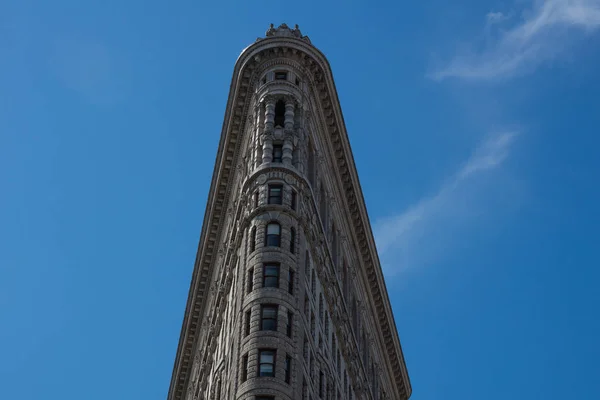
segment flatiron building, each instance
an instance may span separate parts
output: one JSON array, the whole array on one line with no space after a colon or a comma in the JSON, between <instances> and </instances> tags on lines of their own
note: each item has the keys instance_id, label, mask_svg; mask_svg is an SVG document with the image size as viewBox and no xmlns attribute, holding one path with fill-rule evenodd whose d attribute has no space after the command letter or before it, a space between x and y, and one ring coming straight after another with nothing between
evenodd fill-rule
<instances>
[{"instance_id":1,"label":"flatiron building","mask_svg":"<svg viewBox=\"0 0 600 400\"><path fill-rule=\"evenodd\" d=\"M411 388L391 308L329 63L325 57L299 29L283 24L276 28L271 25L266 34L244 50L235 64L225 116L168 397L172 400L218 399L271 400L321 399L326 400L401 400L410 398Z\"/></svg>"}]
</instances>

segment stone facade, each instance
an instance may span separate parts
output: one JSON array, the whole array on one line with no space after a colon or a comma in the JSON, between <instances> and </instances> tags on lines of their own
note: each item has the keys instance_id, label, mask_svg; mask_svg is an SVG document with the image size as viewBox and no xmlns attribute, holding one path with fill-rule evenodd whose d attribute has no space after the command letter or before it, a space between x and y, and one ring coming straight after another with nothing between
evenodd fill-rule
<instances>
[{"instance_id":1,"label":"stone facade","mask_svg":"<svg viewBox=\"0 0 600 400\"><path fill-rule=\"evenodd\" d=\"M168 400L229 399L243 400L348 399L364 400L409 399L411 389L344 124L330 68L326 59L296 27L292 29L283 24L275 29L272 24L265 36L244 50L236 63L223 129L169 393Z\"/></svg>"}]
</instances>

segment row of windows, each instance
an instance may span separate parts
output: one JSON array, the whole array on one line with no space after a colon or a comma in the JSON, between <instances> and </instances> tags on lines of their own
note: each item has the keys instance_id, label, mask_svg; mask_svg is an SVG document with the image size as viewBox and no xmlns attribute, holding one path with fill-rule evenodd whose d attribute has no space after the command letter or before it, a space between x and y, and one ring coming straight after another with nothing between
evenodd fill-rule
<instances>
[{"instance_id":1,"label":"row of windows","mask_svg":"<svg viewBox=\"0 0 600 400\"><path fill-rule=\"evenodd\" d=\"M275 304L263 304L261 306L260 317L261 315L260 324L260 331L277 331L278 329L279 306ZM294 314L290 311L287 312L286 330L286 334L288 337L292 337L293 325L293 320ZM248 310L245 314L245 325L244 332L245 336L250 335L250 330L252 314L252 310Z\"/></svg>"},{"instance_id":2,"label":"row of windows","mask_svg":"<svg viewBox=\"0 0 600 400\"><path fill-rule=\"evenodd\" d=\"M280 288L280 265L277 263L263 263L262 278L262 288ZM254 288L254 269L253 267L248 270L247 281L247 292L250 293ZM288 292L293 295L294 293L294 286L295 272L289 268L288 273Z\"/></svg>"},{"instance_id":3,"label":"row of windows","mask_svg":"<svg viewBox=\"0 0 600 400\"><path fill-rule=\"evenodd\" d=\"M258 349L258 364L256 372L256 377L276 377L276 365L277 349ZM290 354L286 354L284 366L284 381L290 384L292 361ZM248 378L248 354L245 354L242 358L242 382L245 382Z\"/></svg>"}]
</instances>

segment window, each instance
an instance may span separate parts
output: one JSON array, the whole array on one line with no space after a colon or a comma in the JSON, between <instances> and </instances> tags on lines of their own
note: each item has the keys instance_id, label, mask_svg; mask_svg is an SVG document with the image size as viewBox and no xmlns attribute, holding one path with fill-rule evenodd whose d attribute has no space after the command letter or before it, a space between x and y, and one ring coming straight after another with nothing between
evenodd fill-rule
<instances>
[{"instance_id":1,"label":"window","mask_svg":"<svg viewBox=\"0 0 600 400\"><path fill-rule=\"evenodd\" d=\"M250 244L250 252L254 252L256 247L256 227L253 227L251 231Z\"/></svg>"},{"instance_id":2,"label":"window","mask_svg":"<svg viewBox=\"0 0 600 400\"><path fill-rule=\"evenodd\" d=\"M288 272L288 292L293 295L294 293L294 280L295 274L293 270L289 269Z\"/></svg>"},{"instance_id":3,"label":"window","mask_svg":"<svg viewBox=\"0 0 600 400\"><path fill-rule=\"evenodd\" d=\"M290 383L291 370L291 366L292 360L291 356L287 355L286 354L285 363L285 367L284 365L285 373L285 381L286 383Z\"/></svg>"},{"instance_id":4,"label":"window","mask_svg":"<svg viewBox=\"0 0 600 400\"><path fill-rule=\"evenodd\" d=\"M251 314L251 310L248 310L245 315L245 336L249 335L250 333Z\"/></svg>"},{"instance_id":5,"label":"window","mask_svg":"<svg viewBox=\"0 0 600 400\"><path fill-rule=\"evenodd\" d=\"M293 321L293 313L289 311L288 310L287 316L287 320L286 333L288 337L291 337L292 335Z\"/></svg>"},{"instance_id":6,"label":"window","mask_svg":"<svg viewBox=\"0 0 600 400\"><path fill-rule=\"evenodd\" d=\"M274 125L275 127L280 126L278 127L283 127L285 122L285 105L284 101L280 100L276 102L275 109Z\"/></svg>"},{"instance_id":7,"label":"window","mask_svg":"<svg viewBox=\"0 0 600 400\"><path fill-rule=\"evenodd\" d=\"M248 359L248 354L245 354L242 358L241 378L242 382L245 382L247 379Z\"/></svg>"},{"instance_id":8,"label":"window","mask_svg":"<svg viewBox=\"0 0 600 400\"><path fill-rule=\"evenodd\" d=\"M322 397L323 397L324 387L324 373L321 371L319 371L319 396Z\"/></svg>"},{"instance_id":9,"label":"window","mask_svg":"<svg viewBox=\"0 0 600 400\"><path fill-rule=\"evenodd\" d=\"M279 286L279 265L275 264L265 264L263 268L263 287L278 288Z\"/></svg>"},{"instance_id":10,"label":"window","mask_svg":"<svg viewBox=\"0 0 600 400\"><path fill-rule=\"evenodd\" d=\"M253 289L254 270L254 268L250 268L248 271L247 280L247 292L250 293Z\"/></svg>"},{"instance_id":11,"label":"window","mask_svg":"<svg viewBox=\"0 0 600 400\"><path fill-rule=\"evenodd\" d=\"M283 146L280 144L275 144L277 145L273 145L273 149L272 162L276 163L280 163L282 162L283 150Z\"/></svg>"},{"instance_id":12,"label":"window","mask_svg":"<svg viewBox=\"0 0 600 400\"><path fill-rule=\"evenodd\" d=\"M267 80L266 75L261 79L261 83L263 84L267 84L266 83Z\"/></svg>"},{"instance_id":13,"label":"window","mask_svg":"<svg viewBox=\"0 0 600 400\"><path fill-rule=\"evenodd\" d=\"M279 72L275 72L275 80L287 80L287 72L283 71L277 71Z\"/></svg>"},{"instance_id":14,"label":"window","mask_svg":"<svg viewBox=\"0 0 600 400\"><path fill-rule=\"evenodd\" d=\"M261 305L261 330L266 331L264 330L271 331L276 331L277 329L278 305Z\"/></svg>"},{"instance_id":15,"label":"window","mask_svg":"<svg viewBox=\"0 0 600 400\"><path fill-rule=\"evenodd\" d=\"M266 246L270 246L279 247L280 245L280 236L281 228L279 224L275 222L274 222L267 224L266 235L266 240L265 242Z\"/></svg>"},{"instance_id":16,"label":"window","mask_svg":"<svg viewBox=\"0 0 600 400\"><path fill-rule=\"evenodd\" d=\"M300 82L299 78L295 78L295 84L296 86L300 86Z\"/></svg>"},{"instance_id":17,"label":"window","mask_svg":"<svg viewBox=\"0 0 600 400\"><path fill-rule=\"evenodd\" d=\"M292 189L291 200L291 205L290 205L293 210L296 210L297 204L297 192L293 190Z\"/></svg>"},{"instance_id":18,"label":"window","mask_svg":"<svg viewBox=\"0 0 600 400\"><path fill-rule=\"evenodd\" d=\"M282 186L280 185L269 185L268 192L268 204L277 204L281 205L282 203Z\"/></svg>"},{"instance_id":19,"label":"window","mask_svg":"<svg viewBox=\"0 0 600 400\"><path fill-rule=\"evenodd\" d=\"M275 400L275 397L273 396L266 396L258 395L260 396L255 396L254 400Z\"/></svg>"},{"instance_id":20,"label":"window","mask_svg":"<svg viewBox=\"0 0 600 400\"><path fill-rule=\"evenodd\" d=\"M256 193L255 191L253 197L254 203L254 207L257 208L258 206L259 194L257 190Z\"/></svg>"},{"instance_id":21,"label":"window","mask_svg":"<svg viewBox=\"0 0 600 400\"><path fill-rule=\"evenodd\" d=\"M276 350L270 349L259 349L259 356L258 377L275 377L275 366Z\"/></svg>"},{"instance_id":22,"label":"window","mask_svg":"<svg viewBox=\"0 0 600 400\"><path fill-rule=\"evenodd\" d=\"M290 230L290 249L289 249L291 253L295 253L296 232L295 228L292 227Z\"/></svg>"}]
</instances>

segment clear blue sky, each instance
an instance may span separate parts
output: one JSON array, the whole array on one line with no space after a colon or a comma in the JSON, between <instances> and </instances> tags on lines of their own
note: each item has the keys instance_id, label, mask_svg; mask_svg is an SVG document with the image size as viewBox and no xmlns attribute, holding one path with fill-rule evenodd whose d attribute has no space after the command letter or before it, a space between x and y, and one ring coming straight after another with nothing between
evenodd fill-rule
<instances>
[{"instance_id":1,"label":"clear blue sky","mask_svg":"<svg viewBox=\"0 0 600 400\"><path fill-rule=\"evenodd\" d=\"M269 23L297 23L330 60L385 273L416 400L600 399L600 318L599 305L600 103L600 0L552 1L509 0L487 1L350 2L182 1L50 1L10 0L0 3L0 399L41 400L166 399L234 62L242 49L264 34Z\"/></svg>"}]
</instances>

